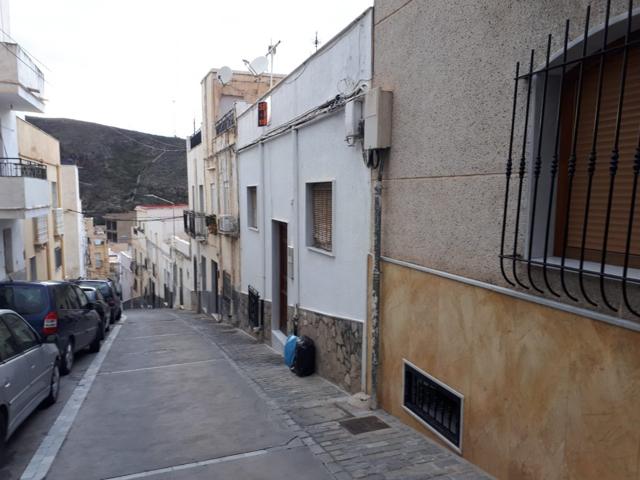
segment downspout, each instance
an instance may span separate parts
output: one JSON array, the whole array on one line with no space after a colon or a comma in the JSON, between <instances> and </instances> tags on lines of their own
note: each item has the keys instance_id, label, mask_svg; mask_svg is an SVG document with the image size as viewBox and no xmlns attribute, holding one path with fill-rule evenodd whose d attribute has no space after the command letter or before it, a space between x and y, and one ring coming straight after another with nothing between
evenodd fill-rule
<instances>
[{"instance_id":1,"label":"downspout","mask_svg":"<svg viewBox=\"0 0 640 480\"><path fill-rule=\"evenodd\" d=\"M382 181L384 160L378 151L374 150L371 155L378 156L379 161L377 178L374 184L374 205L373 260L372 283L371 328L371 406L374 410L378 408L378 396L377 391L379 382L378 377L379 355L380 296L381 288L381 284L380 280L381 272L381 229L382 199Z\"/></svg>"},{"instance_id":2,"label":"downspout","mask_svg":"<svg viewBox=\"0 0 640 480\"><path fill-rule=\"evenodd\" d=\"M301 297L300 292L300 268L301 236L301 226L305 223L300 221L302 215L300 197L299 172L299 152L298 148L299 132L297 128L292 129L293 141L294 177L294 188L295 196L294 198L296 230L296 242L294 250L294 265L296 289L296 302L294 306L294 315L293 319L294 327L294 334L298 333L298 326L300 302Z\"/></svg>"},{"instance_id":3,"label":"downspout","mask_svg":"<svg viewBox=\"0 0 640 480\"><path fill-rule=\"evenodd\" d=\"M260 142L260 181L262 205L261 207L262 225L263 253L262 257L262 286L263 298L266 298L266 289L267 285L266 278L267 246L266 217L266 196L265 173L265 163L264 144ZM267 327L271 330L271 324ZM265 327L263 324L263 331ZM272 305L273 303L273 297L272 299Z\"/></svg>"}]
</instances>

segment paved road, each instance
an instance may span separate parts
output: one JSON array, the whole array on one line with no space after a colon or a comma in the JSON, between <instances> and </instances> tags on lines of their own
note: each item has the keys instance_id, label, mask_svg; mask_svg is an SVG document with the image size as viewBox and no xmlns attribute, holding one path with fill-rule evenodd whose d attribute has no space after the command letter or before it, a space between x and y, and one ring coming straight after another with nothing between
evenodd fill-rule
<instances>
[{"instance_id":1,"label":"paved road","mask_svg":"<svg viewBox=\"0 0 640 480\"><path fill-rule=\"evenodd\" d=\"M284 367L282 357L237 329L213 322L210 317L171 310L135 310L127 312L127 321L116 327L98 355L85 355L71 378L66 378L60 403L50 410L38 412L11 441L12 459L0 472L1 479L89 480L195 480L224 479L259 480L290 478L349 480L355 478L399 480L433 478L453 480L490 478L463 459L412 430L384 412L358 410L348 405L346 393L317 375L299 379ZM352 420L378 426L370 430L348 431L344 423Z\"/></svg>"},{"instance_id":2,"label":"paved road","mask_svg":"<svg viewBox=\"0 0 640 480\"><path fill-rule=\"evenodd\" d=\"M295 442L296 434L272 416L262 401L216 345L197 332L176 313L170 310L137 310L129 312L101 366L63 444L50 466L47 480L145 478L154 480L216 478L280 478L297 475L304 470L305 478L316 479L332 478L303 442Z\"/></svg>"}]
</instances>

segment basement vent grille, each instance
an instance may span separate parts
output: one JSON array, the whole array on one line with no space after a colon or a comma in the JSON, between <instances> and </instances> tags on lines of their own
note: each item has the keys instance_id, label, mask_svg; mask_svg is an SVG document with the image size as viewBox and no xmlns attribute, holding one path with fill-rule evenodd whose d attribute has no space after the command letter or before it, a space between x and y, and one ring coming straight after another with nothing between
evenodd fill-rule
<instances>
[{"instance_id":1,"label":"basement vent grille","mask_svg":"<svg viewBox=\"0 0 640 480\"><path fill-rule=\"evenodd\" d=\"M461 446L461 439L462 417L463 397L459 394L440 382L420 371L412 365L405 361L404 366L404 401L403 405L405 409L445 441L459 450Z\"/></svg>"}]
</instances>

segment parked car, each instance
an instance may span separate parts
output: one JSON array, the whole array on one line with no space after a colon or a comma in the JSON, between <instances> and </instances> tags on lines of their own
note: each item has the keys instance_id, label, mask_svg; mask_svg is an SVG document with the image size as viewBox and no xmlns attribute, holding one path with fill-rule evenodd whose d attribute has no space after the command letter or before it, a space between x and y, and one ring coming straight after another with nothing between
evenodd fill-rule
<instances>
[{"instance_id":1,"label":"parked car","mask_svg":"<svg viewBox=\"0 0 640 480\"><path fill-rule=\"evenodd\" d=\"M0 313L0 381L3 387L0 391L0 458L4 452L4 444L20 424L40 405L49 406L57 401L60 383L59 354L55 341L55 336L42 337L19 315L13 311L2 309Z\"/></svg>"},{"instance_id":2,"label":"parked car","mask_svg":"<svg viewBox=\"0 0 640 480\"><path fill-rule=\"evenodd\" d=\"M60 368L63 375L70 372L74 364L75 353L87 347L93 352L98 352L103 338L101 320L93 304L89 302L85 294L78 286L68 282L46 281L48 282L0 282L0 308L13 310L19 313L41 336L57 335L57 344L61 355Z\"/></svg>"},{"instance_id":3,"label":"parked car","mask_svg":"<svg viewBox=\"0 0 640 480\"><path fill-rule=\"evenodd\" d=\"M111 323L113 323L120 320L122 312L121 299L121 295L122 293L119 285L111 279L79 279L74 282L81 286L93 287L99 289L107 303L111 308Z\"/></svg>"},{"instance_id":4,"label":"parked car","mask_svg":"<svg viewBox=\"0 0 640 480\"><path fill-rule=\"evenodd\" d=\"M105 336L110 327L111 308L98 288L83 286L81 286L81 290L85 293L89 301L95 305L95 308L101 318L103 330L103 335Z\"/></svg>"}]
</instances>

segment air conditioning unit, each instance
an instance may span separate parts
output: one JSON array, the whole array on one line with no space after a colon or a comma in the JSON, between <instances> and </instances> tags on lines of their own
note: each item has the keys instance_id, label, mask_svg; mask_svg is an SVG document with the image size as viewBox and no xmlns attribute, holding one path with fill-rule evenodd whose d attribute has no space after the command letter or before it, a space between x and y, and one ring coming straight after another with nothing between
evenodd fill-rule
<instances>
[{"instance_id":1,"label":"air conditioning unit","mask_svg":"<svg viewBox=\"0 0 640 480\"><path fill-rule=\"evenodd\" d=\"M225 235L237 235L238 231L238 221L236 217L232 215L220 215L218 218L218 233Z\"/></svg>"}]
</instances>

